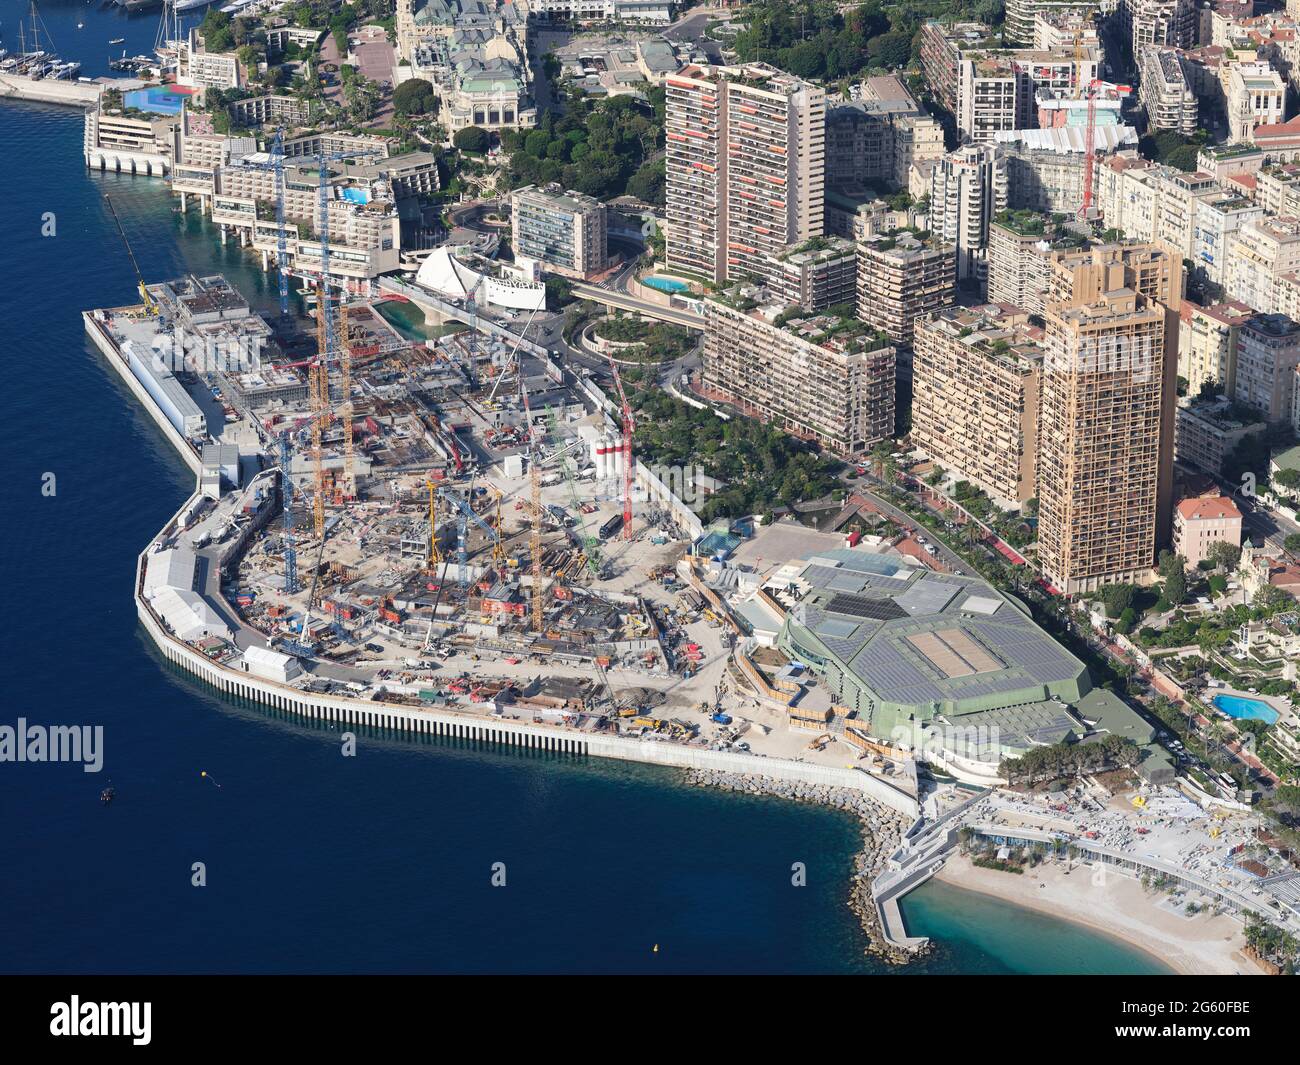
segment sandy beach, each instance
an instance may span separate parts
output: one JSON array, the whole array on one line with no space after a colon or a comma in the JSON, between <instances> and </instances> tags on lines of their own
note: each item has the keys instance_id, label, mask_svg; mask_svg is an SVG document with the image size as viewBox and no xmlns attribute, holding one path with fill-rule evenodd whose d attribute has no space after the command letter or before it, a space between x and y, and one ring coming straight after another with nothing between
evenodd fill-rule
<instances>
[{"instance_id":1,"label":"sandy beach","mask_svg":"<svg viewBox=\"0 0 1300 1065\"><path fill-rule=\"evenodd\" d=\"M1245 943L1241 924L1231 917L1200 914L1190 917L1170 906L1163 894L1145 891L1139 882L1106 869L1104 874L1088 866L1075 866L1067 873L1063 865L1047 863L1022 875L975 867L965 855L952 854L937 878L960 888L983 893L1051 916L1072 921L1117 938L1159 959L1183 975L1260 975L1262 970L1240 952Z\"/></svg>"}]
</instances>

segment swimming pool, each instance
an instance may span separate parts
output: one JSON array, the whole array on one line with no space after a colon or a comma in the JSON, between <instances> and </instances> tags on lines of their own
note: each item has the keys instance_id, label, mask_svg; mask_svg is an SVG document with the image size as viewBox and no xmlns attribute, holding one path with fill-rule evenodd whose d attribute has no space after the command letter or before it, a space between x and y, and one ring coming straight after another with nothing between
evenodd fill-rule
<instances>
[{"instance_id":1,"label":"swimming pool","mask_svg":"<svg viewBox=\"0 0 1300 1065\"><path fill-rule=\"evenodd\" d=\"M1258 720L1270 725L1275 723L1280 716L1277 710L1261 700L1232 695L1220 694L1212 697L1211 701L1215 707L1232 718L1240 720Z\"/></svg>"},{"instance_id":2,"label":"swimming pool","mask_svg":"<svg viewBox=\"0 0 1300 1065\"><path fill-rule=\"evenodd\" d=\"M151 86L123 94L123 104L128 107L133 107L145 112L176 116L194 92L186 87L166 86Z\"/></svg>"},{"instance_id":3,"label":"swimming pool","mask_svg":"<svg viewBox=\"0 0 1300 1065\"><path fill-rule=\"evenodd\" d=\"M657 276L643 279L642 283L647 286L665 292L673 294L689 290L690 285L679 280Z\"/></svg>"}]
</instances>

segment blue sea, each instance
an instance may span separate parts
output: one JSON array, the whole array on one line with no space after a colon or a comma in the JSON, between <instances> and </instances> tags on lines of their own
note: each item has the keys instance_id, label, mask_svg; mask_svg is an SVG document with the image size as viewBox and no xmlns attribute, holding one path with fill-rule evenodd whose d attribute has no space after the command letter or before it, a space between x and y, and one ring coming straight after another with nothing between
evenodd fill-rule
<instances>
[{"instance_id":1,"label":"blue sea","mask_svg":"<svg viewBox=\"0 0 1300 1065\"><path fill-rule=\"evenodd\" d=\"M135 555L192 489L192 477L83 334L81 309L132 302L135 278L101 197L111 194L148 281L221 271L265 309L276 300L270 279L194 214L181 215L161 180L87 173L81 161L81 114L73 109L0 102L0 216L8 246L0 303L0 346L7 371L0 397L7 460L3 478L3 709L0 722L103 725L105 770L89 775L76 766L0 763L0 972L877 972L845 897L858 828L848 816L794 804L679 787L674 771L362 734L357 758L342 758L337 735L215 694L163 661L137 625L130 595ZM938 952L904 972L1162 972L1154 962L1104 937L1035 916L1032 936L1014 934L1032 918L1012 907L930 885L907 908L913 929L940 937ZM152 44L154 20L66 1L41 7L59 50L104 74L109 37L127 36L132 55ZM0 0L0 29L9 48L23 3ZM793 862L807 863L808 887L791 886ZM110 778L118 798L106 808L97 799ZM506 886L491 886L493 863L505 863ZM195 862L206 868L206 887L190 885Z\"/></svg>"}]
</instances>

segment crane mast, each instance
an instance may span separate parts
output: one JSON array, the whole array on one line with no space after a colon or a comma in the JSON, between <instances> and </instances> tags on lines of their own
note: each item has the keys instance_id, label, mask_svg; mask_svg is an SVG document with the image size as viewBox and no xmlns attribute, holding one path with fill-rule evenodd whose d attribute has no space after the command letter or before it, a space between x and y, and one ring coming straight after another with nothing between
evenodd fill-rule
<instances>
[{"instance_id":1,"label":"crane mast","mask_svg":"<svg viewBox=\"0 0 1300 1065\"><path fill-rule=\"evenodd\" d=\"M611 367L621 406L623 446L622 450L623 464L623 538L629 541L632 537L632 497L633 475L632 438L634 430L634 421L630 406L626 397L617 364L611 356L607 356Z\"/></svg>"},{"instance_id":2,"label":"crane mast","mask_svg":"<svg viewBox=\"0 0 1300 1065\"><path fill-rule=\"evenodd\" d=\"M534 435L534 430L526 382L520 372L519 381L525 415L529 464L530 492L533 521L530 542L532 581L532 609L534 630L539 634L543 632L544 599L541 575L541 528L542 518L538 456Z\"/></svg>"}]
</instances>

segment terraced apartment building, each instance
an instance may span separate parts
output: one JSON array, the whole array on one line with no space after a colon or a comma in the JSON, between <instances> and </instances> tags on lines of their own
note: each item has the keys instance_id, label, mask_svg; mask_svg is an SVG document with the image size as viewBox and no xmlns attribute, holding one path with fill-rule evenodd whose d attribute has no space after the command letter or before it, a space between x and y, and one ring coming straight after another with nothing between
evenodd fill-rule
<instances>
[{"instance_id":1,"label":"terraced apartment building","mask_svg":"<svg viewBox=\"0 0 1300 1065\"><path fill-rule=\"evenodd\" d=\"M874 236L860 242L858 248L857 314L861 320L884 332L896 346L911 348L916 319L955 303L957 274L956 251L953 245L918 239L914 234L906 233L898 236Z\"/></svg>"},{"instance_id":2,"label":"terraced apartment building","mask_svg":"<svg viewBox=\"0 0 1300 1065\"><path fill-rule=\"evenodd\" d=\"M706 298L703 383L747 413L846 457L858 456L895 431L895 351L888 339L857 321L828 314L789 314L782 303L760 305L757 300L735 293Z\"/></svg>"},{"instance_id":3,"label":"terraced apartment building","mask_svg":"<svg viewBox=\"0 0 1300 1065\"><path fill-rule=\"evenodd\" d=\"M983 489L996 504L1008 509L1017 509L1036 494L1037 430L1043 354L1041 329L1031 326L1026 312L991 306L972 308L947 308L916 324L913 359L912 443L952 474Z\"/></svg>"}]
</instances>

